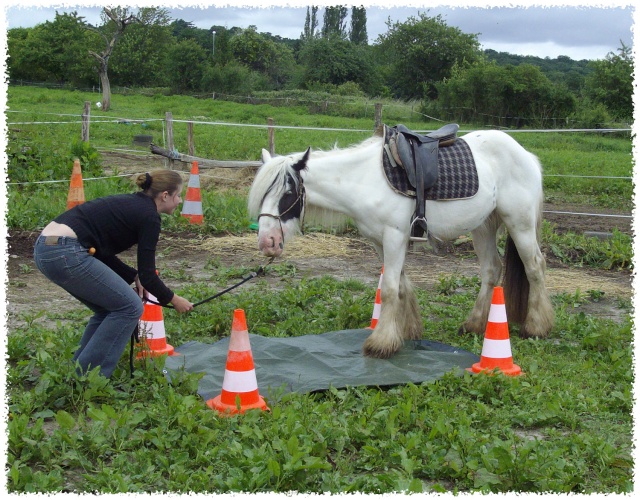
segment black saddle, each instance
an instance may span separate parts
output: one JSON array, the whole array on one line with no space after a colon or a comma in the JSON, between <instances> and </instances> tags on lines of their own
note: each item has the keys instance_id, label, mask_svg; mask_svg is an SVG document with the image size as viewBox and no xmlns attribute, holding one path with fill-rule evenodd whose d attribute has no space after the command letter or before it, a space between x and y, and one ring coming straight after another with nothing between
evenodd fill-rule
<instances>
[{"instance_id":1,"label":"black saddle","mask_svg":"<svg viewBox=\"0 0 640 500\"><path fill-rule=\"evenodd\" d=\"M435 131L422 135L410 130L405 125L400 124L393 127L396 131L408 136L412 137L421 142L427 142L433 140L437 140L443 146L447 146L451 144L455 141L459 128L459 124L448 124Z\"/></svg>"},{"instance_id":2,"label":"black saddle","mask_svg":"<svg viewBox=\"0 0 640 500\"><path fill-rule=\"evenodd\" d=\"M415 217L411 223L412 236L418 236L427 231L427 223L425 217L425 191L436 184L438 177L438 148L449 146L455 142L459 125L455 124L448 124L433 132L423 135L414 132L401 124L388 129L385 135L385 150L393 166L402 166L406 172L409 183L416 189L416 208Z\"/></svg>"}]
</instances>

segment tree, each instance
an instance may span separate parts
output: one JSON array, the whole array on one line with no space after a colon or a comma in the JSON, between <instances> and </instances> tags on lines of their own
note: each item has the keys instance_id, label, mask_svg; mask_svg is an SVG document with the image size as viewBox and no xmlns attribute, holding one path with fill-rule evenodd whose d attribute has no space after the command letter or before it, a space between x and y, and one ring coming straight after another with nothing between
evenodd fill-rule
<instances>
[{"instance_id":1,"label":"tree","mask_svg":"<svg viewBox=\"0 0 640 500\"><path fill-rule=\"evenodd\" d=\"M93 46L98 40L86 31L87 25L83 18L75 12L59 14L56 12L55 19L26 29L22 28L10 30L8 34L9 57L8 68L10 77L23 79L81 86L95 84L95 74L91 60L87 55L87 47Z\"/></svg>"},{"instance_id":2,"label":"tree","mask_svg":"<svg viewBox=\"0 0 640 500\"><path fill-rule=\"evenodd\" d=\"M427 97L432 98L437 97L436 84L448 76L455 64L472 63L480 58L479 43L476 35L462 33L458 28L450 27L444 22L441 16L429 17L421 12L418 18L411 16L403 23L387 21L388 33L379 36L377 49L381 59L386 61L390 68L389 75L393 92L398 97L411 99Z\"/></svg>"},{"instance_id":3,"label":"tree","mask_svg":"<svg viewBox=\"0 0 640 500\"><path fill-rule=\"evenodd\" d=\"M237 34L241 32L241 28L233 27L229 29L223 26L215 25L208 30L209 36L212 36L212 32L215 31L215 50L212 59L213 64L218 65L225 65L233 62L233 56L230 44L231 39Z\"/></svg>"},{"instance_id":4,"label":"tree","mask_svg":"<svg viewBox=\"0 0 640 500\"><path fill-rule=\"evenodd\" d=\"M144 8L139 10L137 17L139 21L131 25L122 36L113 51L110 62L110 81L120 85L143 87L159 87L167 84L168 76L166 71L167 55L171 47L176 43L176 39L171 34L170 18L166 9Z\"/></svg>"},{"instance_id":5,"label":"tree","mask_svg":"<svg viewBox=\"0 0 640 500\"><path fill-rule=\"evenodd\" d=\"M246 65L251 69L264 72L274 63L275 57L275 44L262 35L257 32L257 27L252 25L233 36L230 41L230 48L235 60Z\"/></svg>"},{"instance_id":6,"label":"tree","mask_svg":"<svg viewBox=\"0 0 640 500\"><path fill-rule=\"evenodd\" d=\"M348 12L347 7L343 6L334 6L332 7L326 7L324 15L322 33L321 31L322 38L327 39L336 38L343 39L347 39L346 26L346 19Z\"/></svg>"},{"instance_id":7,"label":"tree","mask_svg":"<svg viewBox=\"0 0 640 500\"><path fill-rule=\"evenodd\" d=\"M177 93L182 93L199 89L203 78L207 57L207 52L194 39L186 39L171 46L168 53L166 69L170 86L173 91Z\"/></svg>"},{"instance_id":8,"label":"tree","mask_svg":"<svg viewBox=\"0 0 640 500\"><path fill-rule=\"evenodd\" d=\"M245 65L253 71L267 75L273 88L280 89L291 79L295 62L292 50L286 44L278 44L265 35L258 33L255 25L240 31L230 39L229 46L234 60Z\"/></svg>"},{"instance_id":9,"label":"tree","mask_svg":"<svg viewBox=\"0 0 640 500\"><path fill-rule=\"evenodd\" d=\"M368 45L368 40L366 24L367 23L366 10L364 7L356 7L352 7L351 20L351 27L349 35L349 39L353 44L360 45Z\"/></svg>"},{"instance_id":10,"label":"tree","mask_svg":"<svg viewBox=\"0 0 640 500\"><path fill-rule=\"evenodd\" d=\"M310 6L312 7L307 7L307 11L305 21L304 30L301 36L301 41L308 41L314 39L316 35L318 24L317 16L318 6Z\"/></svg>"},{"instance_id":11,"label":"tree","mask_svg":"<svg viewBox=\"0 0 640 500\"><path fill-rule=\"evenodd\" d=\"M129 14L127 9L118 7L114 8L107 8L105 7L102 14L105 19L109 18L98 32L103 37L104 47L101 52L90 50L89 54L97 60L98 64L98 71L102 87L102 109L107 112L110 108L110 104L111 92L108 71L109 60L116 44L126 29L129 25L139 21L135 15Z\"/></svg>"},{"instance_id":12,"label":"tree","mask_svg":"<svg viewBox=\"0 0 640 500\"><path fill-rule=\"evenodd\" d=\"M630 48L623 44L618 50L618 55L612 52L608 54L605 60L593 61L589 64L593 69L593 73L586 78L585 85L585 96L595 102L604 104L611 114L618 119L631 120L633 113L633 61Z\"/></svg>"},{"instance_id":13,"label":"tree","mask_svg":"<svg viewBox=\"0 0 640 500\"><path fill-rule=\"evenodd\" d=\"M321 38L305 44L301 50L300 59L306 62L301 83L304 87L309 88L318 83L339 86L349 82L355 83L364 91L370 95L375 95L380 89L380 78L374 63L371 50L367 46L355 45L346 40L337 38L327 39Z\"/></svg>"},{"instance_id":14,"label":"tree","mask_svg":"<svg viewBox=\"0 0 640 500\"><path fill-rule=\"evenodd\" d=\"M575 110L575 100L565 85L551 82L538 67L528 64L500 66L493 61L480 60L473 64L458 65L452 69L450 77L438 84L438 99L435 106L441 115L453 120L491 125L521 127L525 122L542 126L551 122L556 127L558 122L548 120L567 117Z\"/></svg>"}]
</instances>

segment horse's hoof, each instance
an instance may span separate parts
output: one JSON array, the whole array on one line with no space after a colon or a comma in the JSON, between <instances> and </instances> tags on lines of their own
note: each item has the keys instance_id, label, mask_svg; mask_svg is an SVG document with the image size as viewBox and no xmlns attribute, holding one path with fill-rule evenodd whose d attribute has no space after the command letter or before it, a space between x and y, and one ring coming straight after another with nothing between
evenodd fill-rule
<instances>
[{"instance_id":1,"label":"horse's hoof","mask_svg":"<svg viewBox=\"0 0 640 500\"><path fill-rule=\"evenodd\" d=\"M548 336L548 332L538 332L532 331L523 326L521 326L518 334L520 338L525 339L540 339L545 338Z\"/></svg>"},{"instance_id":2,"label":"horse's hoof","mask_svg":"<svg viewBox=\"0 0 640 500\"><path fill-rule=\"evenodd\" d=\"M470 335L479 335L479 333L475 331L471 330L467 330L467 328L463 325L459 327L458 334L459 336Z\"/></svg>"},{"instance_id":3,"label":"horse's hoof","mask_svg":"<svg viewBox=\"0 0 640 500\"><path fill-rule=\"evenodd\" d=\"M384 347L381 347L374 342L370 342L368 338L363 345L362 350L365 357L375 358L380 359L388 359L392 357L402 346L402 344Z\"/></svg>"},{"instance_id":4,"label":"horse's hoof","mask_svg":"<svg viewBox=\"0 0 640 500\"><path fill-rule=\"evenodd\" d=\"M366 357L381 359L387 359L391 358L396 351L389 350L385 350L373 348L369 348L363 345L363 355Z\"/></svg>"},{"instance_id":5,"label":"horse's hoof","mask_svg":"<svg viewBox=\"0 0 640 500\"><path fill-rule=\"evenodd\" d=\"M405 339L414 341L417 340L421 340L423 336L423 331L417 330L413 331L411 331L406 335Z\"/></svg>"}]
</instances>

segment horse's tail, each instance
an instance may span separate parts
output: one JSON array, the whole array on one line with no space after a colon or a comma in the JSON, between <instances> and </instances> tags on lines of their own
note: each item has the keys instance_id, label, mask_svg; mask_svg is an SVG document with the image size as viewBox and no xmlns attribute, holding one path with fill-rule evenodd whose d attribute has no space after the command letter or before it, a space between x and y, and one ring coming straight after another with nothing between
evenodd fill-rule
<instances>
[{"instance_id":1,"label":"horse's tail","mask_svg":"<svg viewBox=\"0 0 640 500\"><path fill-rule=\"evenodd\" d=\"M530 285L525 270L524 264L519 254L516 246L511 236L507 232L507 238L505 248L505 269L503 281L503 285L505 296L509 298L506 302L505 306L508 319L517 323L522 323L526 318L528 311L528 304ZM536 238L539 245L543 204L541 198L536 215Z\"/></svg>"},{"instance_id":2,"label":"horse's tail","mask_svg":"<svg viewBox=\"0 0 640 500\"><path fill-rule=\"evenodd\" d=\"M504 295L509 299L505 301L506 312L508 320L517 323L521 323L525 320L528 310L529 284L526 274L524 265L520 257L514 242L508 233L505 248L505 269L503 281Z\"/></svg>"}]
</instances>

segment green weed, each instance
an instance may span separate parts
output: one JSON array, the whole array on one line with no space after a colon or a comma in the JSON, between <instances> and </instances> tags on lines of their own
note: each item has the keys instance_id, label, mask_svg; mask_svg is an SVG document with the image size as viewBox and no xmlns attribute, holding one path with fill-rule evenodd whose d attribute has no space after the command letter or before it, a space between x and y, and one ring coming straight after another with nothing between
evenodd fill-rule
<instances>
[{"instance_id":1,"label":"green weed","mask_svg":"<svg viewBox=\"0 0 640 500\"><path fill-rule=\"evenodd\" d=\"M432 383L402 385L383 390L372 387L350 387L311 394L268 393L269 412L250 412L238 418L218 418L196 393L200 374L173 373L170 383L164 375L162 358L137 363L131 379L125 354L111 381L94 372L79 378L68 361L79 337L83 314L71 313L63 326L48 312L24 319L30 325L8 334L8 486L10 492L140 492L207 493L274 492L340 493L445 492L628 493L632 491L632 339L631 318L615 324L563 306L600 298L596 291L568 296L555 296L556 326L549 340L522 340L512 334L512 354L525 373L521 378L451 373ZM261 282L207 304L197 313L182 315L166 310L167 335L175 346L191 340L213 342L228 335L231 327L228 310L243 307L251 321L251 332L266 336L308 335L358 327L369 324L374 288L352 280L339 281L331 278L297 279L285 278L279 290L271 290ZM477 282L460 279L453 294L417 290L417 298L425 319L426 337L480 353L483 341L476 336L458 336L457 328L476 297ZM210 296L213 288L188 283L180 294ZM243 271L216 267L222 281Z\"/></svg>"}]
</instances>

